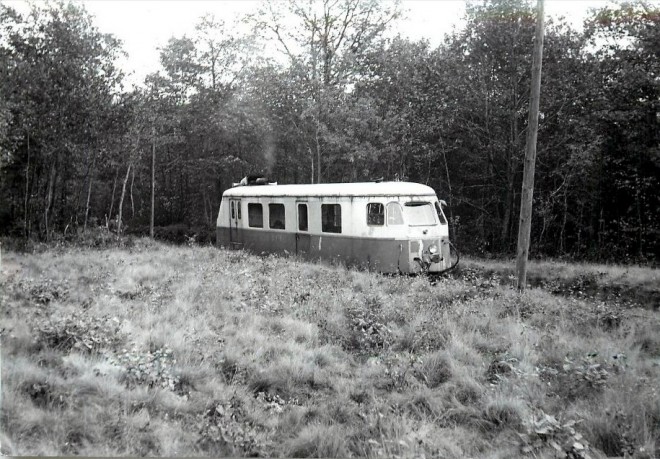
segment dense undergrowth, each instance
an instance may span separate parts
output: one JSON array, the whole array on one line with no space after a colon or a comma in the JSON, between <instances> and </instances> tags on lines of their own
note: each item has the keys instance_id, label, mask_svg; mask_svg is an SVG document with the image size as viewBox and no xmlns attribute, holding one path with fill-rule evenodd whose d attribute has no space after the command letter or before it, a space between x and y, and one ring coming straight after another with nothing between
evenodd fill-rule
<instances>
[{"instance_id":1,"label":"dense undergrowth","mask_svg":"<svg viewBox=\"0 0 660 459\"><path fill-rule=\"evenodd\" d=\"M658 269L650 266L599 264L561 261L543 261L533 260L528 263L527 283L554 294L591 300L603 300L629 306L644 306L656 310L660 309L660 275ZM469 272L475 272L477 277L483 277L503 285L515 285L515 260L488 260L469 258L463 258L459 275L464 277Z\"/></svg>"},{"instance_id":2,"label":"dense undergrowth","mask_svg":"<svg viewBox=\"0 0 660 459\"><path fill-rule=\"evenodd\" d=\"M144 239L115 249L70 248L33 254L2 253L2 394L1 435L2 453L15 455L158 456L419 457L591 457L612 456L655 457L660 451L660 320L657 309L622 298L534 288L519 296L494 268L488 273L469 265L455 276L431 283L424 277L391 277L294 259L218 250L212 247L171 247Z\"/></svg>"}]
</instances>

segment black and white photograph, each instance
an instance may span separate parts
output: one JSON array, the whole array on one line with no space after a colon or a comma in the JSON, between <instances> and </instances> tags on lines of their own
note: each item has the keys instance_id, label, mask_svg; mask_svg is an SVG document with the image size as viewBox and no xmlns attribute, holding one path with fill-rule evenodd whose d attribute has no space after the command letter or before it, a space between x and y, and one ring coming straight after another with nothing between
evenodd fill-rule
<instances>
[{"instance_id":1,"label":"black and white photograph","mask_svg":"<svg viewBox=\"0 0 660 459\"><path fill-rule=\"evenodd\" d=\"M660 0L0 0L0 456L566 459L660 459Z\"/></svg>"}]
</instances>

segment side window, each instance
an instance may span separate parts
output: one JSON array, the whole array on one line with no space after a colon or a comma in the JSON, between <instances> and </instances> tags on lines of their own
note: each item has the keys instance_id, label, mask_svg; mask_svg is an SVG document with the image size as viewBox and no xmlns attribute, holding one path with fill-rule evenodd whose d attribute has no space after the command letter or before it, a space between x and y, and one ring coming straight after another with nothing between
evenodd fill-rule
<instances>
[{"instance_id":1,"label":"side window","mask_svg":"<svg viewBox=\"0 0 660 459\"><path fill-rule=\"evenodd\" d=\"M248 203L248 223L250 227L263 228L263 211L262 204L258 203Z\"/></svg>"},{"instance_id":2,"label":"side window","mask_svg":"<svg viewBox=\"0 0 660 459\"><path fill-rule=\"evenodd\" d=\"M298 204L298 227L299 231L308 231L308 213L307 204Z\"/></svg>"},{"instance_id":3,"label":"side window","mask_svg":"<svg viewBox=\"0 0 660 459\"><path fill-rule=\"evenodd\" d=\"M234 219L235 217L235 205L234 201L230 201L230 207L231 215L231 219Z\"/></svg>"},{"instance_id":4,"label":"side window","mask_svg":"<svg viewBox=\"0 0 660 459\"><path fill-rule=\"evenodd\" d=\"M440 205L439 202L436 201L435 203L435 207L439 220L442 225L446 225L447 223L446 217L445 217Z\"/></svg>"},{"instance_id":5,"label":"side window","mask_svg":"<svg viewBox=\"0 0 660 459\"><path fill-rule=\"evenodd\" d=\"M341 233L342 229L341 214L341 208L340 204L322 204L321 208L322 220L322 231L332 233Z\"/></svg>"},{"instance_id":6,"label":"side window","mask_svg":"<svg viewBox=\"0 0 660 459\"><path fill-rule=\"evenodd\" d=\"M402 225L403 223L402 208L398 202L390 202L387 206L387 225Z\"/></svg>"},{"instance_id":7,"label":"side window","mask_svg":"<svg viewBox=\"0 0 660 459\"><path fill-rule=\"evenodd\" d=\"M384 225L384 220L385 212L384 205L380 203L367 203L367 224L371 226L380 226Z\"/></svg>"},{"instance_id":8,"label":"side window","mask_svg":"<svg viewBox=\"0 0 660 459\"><path fill-rule=\"evenodd\" d=\"M272 229L285 229L285 208L284 204L269 204L269 227Z\"/></svg>"},{"instance_id":9,"label":"side window","mask_svg":"<svg viewBox=\"0 0 660 459\"><path fill-rule=\"evenodd\" d=\"M241 203L239 200L236 204L237 210L237 216L240 221L241 218Z\"/></svg>"}]
</instances>

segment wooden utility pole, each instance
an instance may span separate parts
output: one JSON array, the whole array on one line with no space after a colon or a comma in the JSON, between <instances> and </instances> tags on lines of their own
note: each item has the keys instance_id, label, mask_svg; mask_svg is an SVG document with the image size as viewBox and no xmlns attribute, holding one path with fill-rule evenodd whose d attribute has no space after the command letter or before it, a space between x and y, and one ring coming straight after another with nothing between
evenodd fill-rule
<instances>
[{"instance_id":1,"label":"wooden utility pole","mask_svg":"<svg viewBox=\"0 0 660 459\"><path fill-rule=\"evenodd\" d=\"M150 238L153 239L154 237L154 214L155 192L155 122L153 122L152 127L152 155L151 194L151 204L150 227Z\"/></svg>"},{"instance_id":2,"label":"wooden utility pole","mask_svg":"<svg viewBox=\"0 0 660 459\"><path fill-rule=\"evenodd\" d=\"M30 156L30 132L28 129L27 134L27 161L25 173L25 188L24 211L24 231L26 239L30 238L29 237L28 214L29 183Z\"/></svg>"},{"instance_id":3,"label":"wooden utility pole","mask_svg":"<svg viewBox=\"0 0 660 459\"><path fill-rule=\"evenodd\" d=\"M528 129L526 137L526 148L521 199L516 268L517 276L517 289L524 292L526 285L527 263L529 251L532 213L534 179L539 110L544 29L544 9L543 0L537 0L537 20L533 55L532 76L530 95Z\"/></svg>"}]
</instances>

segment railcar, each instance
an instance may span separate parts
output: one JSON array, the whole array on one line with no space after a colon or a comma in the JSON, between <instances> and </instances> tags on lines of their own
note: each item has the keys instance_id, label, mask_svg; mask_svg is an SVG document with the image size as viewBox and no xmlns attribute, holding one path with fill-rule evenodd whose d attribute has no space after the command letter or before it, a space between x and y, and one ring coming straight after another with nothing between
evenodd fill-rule
<instances>
[{"instance_id":1,"label":"railcar","mask_svg":"<svg viewBox=\"0 0 660 459\"><path fill-rule=\"evenodd\" d=\"M432 188L421 184L405 182L336 183L300 185L285 185L269 184L263 179L249 181L245 179L223 193L217 221L217 244L222 247L247 249L259 252L279 252L294 253L309 259L338 259L352 266L358 266L385 273L437 273L453 268L452 259L447 220L443 211L444 201L440 201Z\"/></svg>"}]
</instances>

